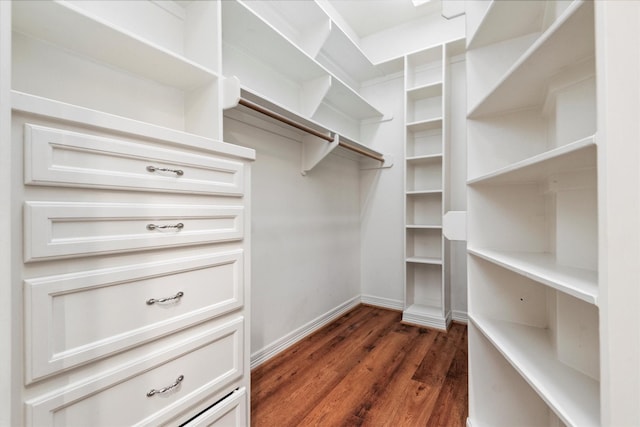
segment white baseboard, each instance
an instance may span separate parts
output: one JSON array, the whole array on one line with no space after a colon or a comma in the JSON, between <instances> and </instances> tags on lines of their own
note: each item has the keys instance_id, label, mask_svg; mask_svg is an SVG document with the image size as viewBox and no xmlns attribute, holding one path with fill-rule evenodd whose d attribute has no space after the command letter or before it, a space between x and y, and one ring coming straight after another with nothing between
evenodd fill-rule
<instances>
[{"instance_id":1,"label":"white baseboard","mask_svg":"<svg viewBox=\"0 0 640 427\"><path fill-rule=\"evenodd\" d=\"M395 300L367 295L361 295L361 303L378 307L385 308L393 310L398 310L402 311L404 307L403 302L399 300Z\"/></svg>"},{"instance_id":2,"label":"white baseboard","mask_svg":"<svg viewBox=\"0 0 640 427\"><path fill-rule=\"evenodd\" d=\"M410 324L428 327L444 331L446 331L451 322L451 312L447 313L446 317L434 316L424 313L412 312L409 310L405 310L403 313L402 320Z\"/></svg>"},{"instance_id":3,"label":"white baseboard","mask_svg":"<svg viewBox=\"0 0 640 427\"><path fill-rule=\"evenodd\" d=\"M361 303L361 296L358 295L295 330L252 354L250 360L251 369L255 368L302 339L319 329L328 323L338 318L345 313Z\"/></svg>"},{"instance_id":4,"label":"white baseboard","mask_svg":"<svg viewBox=\"0 0 640 427\"><path fill-rule=\"evenodd\" d=\"M468 322L468 315L466 311L453 310L452 313L452 320L458 322L467 324Z\"/></svg>"}]
</instances>

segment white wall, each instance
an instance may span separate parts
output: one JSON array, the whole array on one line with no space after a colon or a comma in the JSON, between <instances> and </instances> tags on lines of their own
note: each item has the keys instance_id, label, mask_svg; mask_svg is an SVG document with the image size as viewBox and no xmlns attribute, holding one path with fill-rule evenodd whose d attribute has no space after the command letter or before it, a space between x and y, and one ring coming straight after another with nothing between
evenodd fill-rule
<instances>
[{"instance_id":1,"label":"white wall","mask_svg":"<svg viewBox=\"0 0 640 427\"><path fill-rule=\"evenodd\" d=\"M225 114L224 127L224 141L256 149L257 154L252 173L252 231L251 340L252 361L276 351L315 324L317 319L360 296L360 239L359 168L355 161L331 154L304 177L300 172L301 146L299 132L257 119L253 116L232 111ZM270 131L245 124L229 117L231 115L264 127Z\"/></svg>"},{"instance_id":2,"label":"white wall","mask_svg":"<svg viewBox=\"0 0 640 427\"><path fill-rule=\"evenodd\" d=\"M361 287L364 301L391 308L403 310L404 290L404 262L403 255L404 211L404 141L403 137L404 127L403 111L404 93L403 77L399 76L362 87L362 94L373 103L384 106L386 112L394 115L391 121L363 126L363 140L372 141L371 147L394 159L393 168L361 172L362 221L361 226Z\"/></svg>"}]
</instances>

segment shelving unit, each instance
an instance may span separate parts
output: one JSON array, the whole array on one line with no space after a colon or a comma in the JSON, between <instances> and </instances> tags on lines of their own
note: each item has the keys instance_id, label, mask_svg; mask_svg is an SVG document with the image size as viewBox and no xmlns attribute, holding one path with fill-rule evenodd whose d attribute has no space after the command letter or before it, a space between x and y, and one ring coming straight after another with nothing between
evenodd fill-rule
<instances>
[{"instance_id":1,"label":"shelving unit","mask_svg":"<svg viewBox=\"0 0 640 427\"><path fill-rule=\"evenodd\" d=\"M600 425L598 238L598 205L597 164L596 109L594 23L593 2L470 2L468 13L468 179L468 235L470 346L470 370L475 373L491 364L491 374L470 376L470 425L529 425L546 424L579 426ZM507 393L512 394L516 411L493 404ZM489 385L500 381L503 392ZM497 26L507 16L510 25Z\"/></svg>"},{"instance_id":2,"label":"shelving unit","mask_svg":"<svg viewBox=\"0 0 640 427\"><path fill-rule=\"evenodd\" d=\"M182 7L175 4L176 12L170 20L157 6L148 6L149 22L136 32L127 27L127 20L115 13L106 18L100 15L99 4L87 3L23 1L13 3L13 89L19 91L182 131L216 139L221 138L221 114L218 100L220 66L217 29L205 21L217 22L219 15L219 4L211 2L196 2ZM180 45L157 29L159 20L173 34L184 41ZM196 19L204 16L208 19Z\"/></svg>"},{"instance_id":3,"label":"shelving unit","mask_svg":"<svg viewBox=\"0 0 640 427\"><path fill-rule=\"evenodd\" d=\"M325 128L354 141L361 141L360 127L364 123L389 119L382 111L361 96L359 92L361 80L382 76L365 57L329 18L315 2L307 2L303 7L295 2L246 2L236 0L222 2L224 76L237 76L243 87L267 99L271 99L292 114L319 123ZM341 61L349 56L340 57L342 66L337 65L336 56L347 53L354 56L354 61Z\"/></svg>"},{"instance_id":4,"label":"shelving unit","mask_svg":"<svg viewBox=\"0 0 640 427\"><path fill-rule=\"evenodd\" d=\"M405 306L402 321L446 330L451 320L451 309L447 257L449 246L443 235L442 227L447 189L447 176L446 165L449 101L447 88L448 68L451 57L464 53L464 40L459 40L405 55L405 252Z\"/></svg>"}]
</instances>

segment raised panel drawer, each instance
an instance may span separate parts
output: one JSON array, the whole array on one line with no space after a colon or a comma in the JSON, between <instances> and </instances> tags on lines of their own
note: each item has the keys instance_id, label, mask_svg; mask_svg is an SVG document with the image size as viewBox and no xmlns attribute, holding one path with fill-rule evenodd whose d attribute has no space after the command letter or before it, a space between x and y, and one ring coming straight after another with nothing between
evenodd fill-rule
<instances>
[{"instance_id":1,"label":"raised panel drawer","mask_svg":"<svg viewBox=\"0 0 640 427\"><path fill-rule=\"evenodd\" d=\"M144 360L138 360L86 382L73 384L63 389L26 402L27 426L93 427L136 426L159 425L187 412L190 408L208 398L222 397L225 388L242 376L245 368L243 364L243 318L237 319L193 337L179 346L172 346L159 354L154 353Z\"/></svg>"},{"instance_id":2,"label":"raised panel drawer","mask_svg":"<svg viewBox=\"0 0 640 427\"><path fill-rule=\"evenodd\" d=\"M25 262L79 256L84 256L159 248L238 240L243 238L243 206L237 206L124 204L114 203L37 202L25 202Z\"/></svg>"},{"instance_id":3,"label":"raised panel drawer","mask_svg":"<svg viewBox=\"0 0 640 427\"><path fill-rule=\"evenodd\" d=\"M246 390L244 387L236 391L214 406L205 411L194 419L182 425L186 427L238 427L247 426L247 405Z\"/></svg>"},{"instance_id":4,"label":"raised panel drawer","mask_svg":"<svg viewBox=\"0 0 640 427\"><path fill-rule=\"evenodd\" d=\"M122 267L25 280L26 384L44 377L122 350L241 307L244 303L243 286L243 251L237 251L139 264Z\"/></svg>"},{"instance_id":5,"label":"raised panel drawer","mask_svg":"<svg viewBox=\"0 0 640 427\"><path fill-rule=\"evenodd\" d=\"M240 196L244 193L243 164L240 162L165 148L160 146L132 142L29 124L25 124L24 132L25 152L25 184L78 187L92 187L129 190L175 192L183 193Z\"/></svg>"}]
</instances>

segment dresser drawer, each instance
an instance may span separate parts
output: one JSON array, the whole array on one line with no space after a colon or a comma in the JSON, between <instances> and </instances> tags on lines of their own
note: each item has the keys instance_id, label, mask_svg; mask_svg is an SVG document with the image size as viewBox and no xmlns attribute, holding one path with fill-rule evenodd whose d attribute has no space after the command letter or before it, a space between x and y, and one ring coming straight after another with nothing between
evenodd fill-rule
<instances>
[{"instance_id":1,"label":"dresser drawer","mask_svg":"<svg viewBox=\"0 0 640 427\"><path fill-rule=\"evenodd\" d=\"M247 426L247 403L246 390L244 387L235 391L219 403L205 411L194 419L187 423L183 424L186 427L240 427Z\"/></svg>"},{"instance_id":2,"label":"dresser drawer","mask_svg":"<svg viewBox=\"0 0 640 427\"><path fill-rule=\"evenodd\" d=\"M49 375L131 347L243 306L243 251L239 250L229 252L132 265L123 267L25 280L25 308L26 378L27 384Z\"/></svg>"},{"instance_id":3,"label":"dresser drawer","mask_svg":"<svg viewBox=\"0 0 640 427\"><path fill-rule=\"evenodd\" d=\"M87 382L70 385L63 389L26 402L27 426L87 427L105 427L161 424L189 411L193 407L206 399L220 398L232 390L232 383L243 375L245 368L243 364L243 318L238 318L221 326L213 328L163 352L150 354L147 359L133 361L121 368L97 377Z\"/></svg>"},{"instance_id":4,"label":"dresser drawer","mask_svg":"<svg viewBox=\"0 0 640 427\"><path fill-rule=\"evenodd\" d=\"M242 196L244 190L243 166L241 162L167 148L154 144L145 144L63 130L31 124L24 124L25 159L25 184L60 186L109 188L114 189Z\"/></svg>"},{"instance_id":5,"label":"dresser drawer","mask_svg":"<svg viewBox=\"0 0 640 427\"><path fill-rule=\"evenodd\" d=\"M30 201L25 203L24 213L25 217L25 262L81 256L133 251L147 249L229 241L242 239L243 235L244 211L242 206L178 205L129 204L113 203L38 202Z\"/></svg>"}]
</instances>

